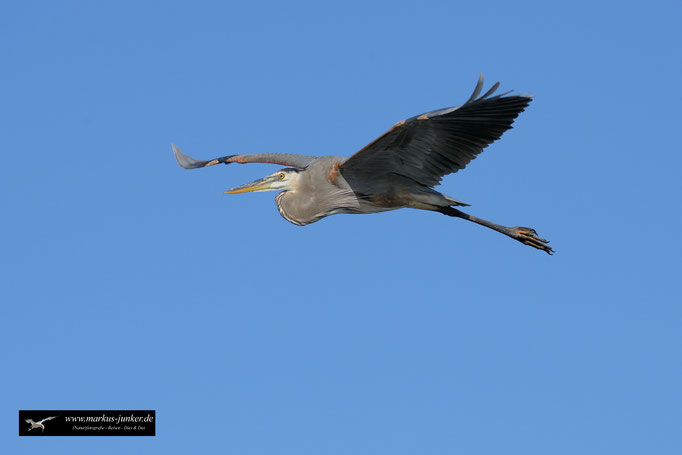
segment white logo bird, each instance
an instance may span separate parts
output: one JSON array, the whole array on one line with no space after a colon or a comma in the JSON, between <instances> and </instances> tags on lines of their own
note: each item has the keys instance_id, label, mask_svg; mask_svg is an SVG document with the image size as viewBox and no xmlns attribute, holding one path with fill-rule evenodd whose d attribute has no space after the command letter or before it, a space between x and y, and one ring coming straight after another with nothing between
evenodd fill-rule
<instances>
[{"instance_id":1,"label":"white logo bird","mask_svg":"<svg viewBox=\"0 0 682 455\"><path fill-rule=\"evenodd\" d=\"M44 432L45 428L44 424L42 423L55 418L59 416L51 416L36 422L31 419L25 419L26 423L30 424L28 431L39 428Z\"/></svg>"}]
</instances>

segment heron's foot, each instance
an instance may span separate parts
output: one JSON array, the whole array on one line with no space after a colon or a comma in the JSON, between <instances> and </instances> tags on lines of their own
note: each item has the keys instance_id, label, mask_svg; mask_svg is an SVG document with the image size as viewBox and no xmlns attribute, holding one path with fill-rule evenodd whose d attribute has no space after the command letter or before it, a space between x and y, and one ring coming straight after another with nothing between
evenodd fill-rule
<instances>
[{"instance_id":1,"label":"heron's foot","mask_svg":"<svg viewBox=\"0 0 682 455\"><path fill-rule=\"evenodd\" d=\"M512 232L511 236L522 243L544 251L551 255L554 253L553 249L546 244L550 242L548 240L538 237L537 233L534 229L526 227L517 227L519 226L511 228Z\"/></svg>"}]
</instances>

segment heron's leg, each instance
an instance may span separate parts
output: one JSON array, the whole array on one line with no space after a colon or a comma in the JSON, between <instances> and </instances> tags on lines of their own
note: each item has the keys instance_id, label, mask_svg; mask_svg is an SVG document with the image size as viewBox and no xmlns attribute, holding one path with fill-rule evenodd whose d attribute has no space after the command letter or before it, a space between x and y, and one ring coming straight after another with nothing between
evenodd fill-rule
<instances>
[{"instance_id":1,"label":"heron's leg","mask_svg":"<svg viewBox=\"0 0 682 455\"><path fill-rule=\"evenodd\" d=\"M438 210L444 214L449 216L461 218L489 228L504 234L522 243L544 251L551 255L555 251L546 244L550 241L539 237L534 229L525 227L508 227L499 225L470 215L452 207L442 207Z\"/></svg>"}]
</instances>

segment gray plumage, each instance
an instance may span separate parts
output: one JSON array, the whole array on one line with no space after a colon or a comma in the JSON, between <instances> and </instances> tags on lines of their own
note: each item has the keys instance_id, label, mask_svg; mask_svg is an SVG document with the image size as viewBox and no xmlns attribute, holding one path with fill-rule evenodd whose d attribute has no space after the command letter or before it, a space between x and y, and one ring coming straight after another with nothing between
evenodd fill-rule
<instances>
[{"instance_id":1,"label":"gray plumage","mask_svg":"<svg viewBox=\"0 0 682 455\"><path fill-rule=\"evenodd\" d=\"M302 155L271 153L226 156L207 161L199 161L185 155L173 145L175 156L181 167L188 169L205 167L221 163L273 163L289 167L251 183L234 188L226 193L238 193L252 191L283 190L275 197L280 214L287 220L298 225L310 224L324 217L339 213L373 213L402 208L410 208L437 211L449 216L462 218L490 228L551 254L553 250L530 228L501 226L464 213L454 207L468 205L433 189L444 176L464 168L491 143L500 138L532 100L530 96L506 94L491 96L498 87L498 82L482 96L483 80L482 74L472 95L464 105L431 111L397 123L385 133L349 158L334 156L315 157Z\"/></svg>"}]
</instances>

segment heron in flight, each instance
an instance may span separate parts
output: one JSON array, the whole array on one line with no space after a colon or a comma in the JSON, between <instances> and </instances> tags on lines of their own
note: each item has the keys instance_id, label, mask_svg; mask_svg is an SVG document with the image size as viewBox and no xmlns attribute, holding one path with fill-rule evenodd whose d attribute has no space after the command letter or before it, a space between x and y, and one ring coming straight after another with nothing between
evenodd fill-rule
<instances>
[{"instance_id":1,"label":"heron in flight","mask_svg":"<svg viewBox=\"0 0 682 455\"><path fill-rule=\"evenodd\" d=\"M42 423L51 420L59 416L51 416L36 422L31 419L25 419L25 422L29 424L30 426L28 430L29 431L33 429L41 428L42 432L44 432L45 428L44 424Z\"/></svg>"},{"instance_id":2,"label":"heron in flight","mask_svg":"<svg viewBox=\"0 0 682 455\"><path fill-rule=\"evenodd\" d=\"M275 198L279 212L289 222L303 226L330 215L341 213L374 213L404 208L409 208L433 211L470 221L502 233L520 242L551 254L553 250L545 239L538 237L535 230L527 227L506 227L470 215L456 208L470 205L432 189L446 175L461 170L488 146L510 128L514 120L532 101L531 96L502 94L491 96L499 86L499 82L481 96L483 77L482 73L473 93L463 105L428 112L396 123L392 128L350 157L328 156L317 157L293 154L269 153L230 155L206 161L197 160L185 155L173 144L173 150L179 165L186 169L200 168L222 163L272 163L287 167L256 181L230 189L226 194L268 191L281 191Z\"/></svg>"}]
</instances>

